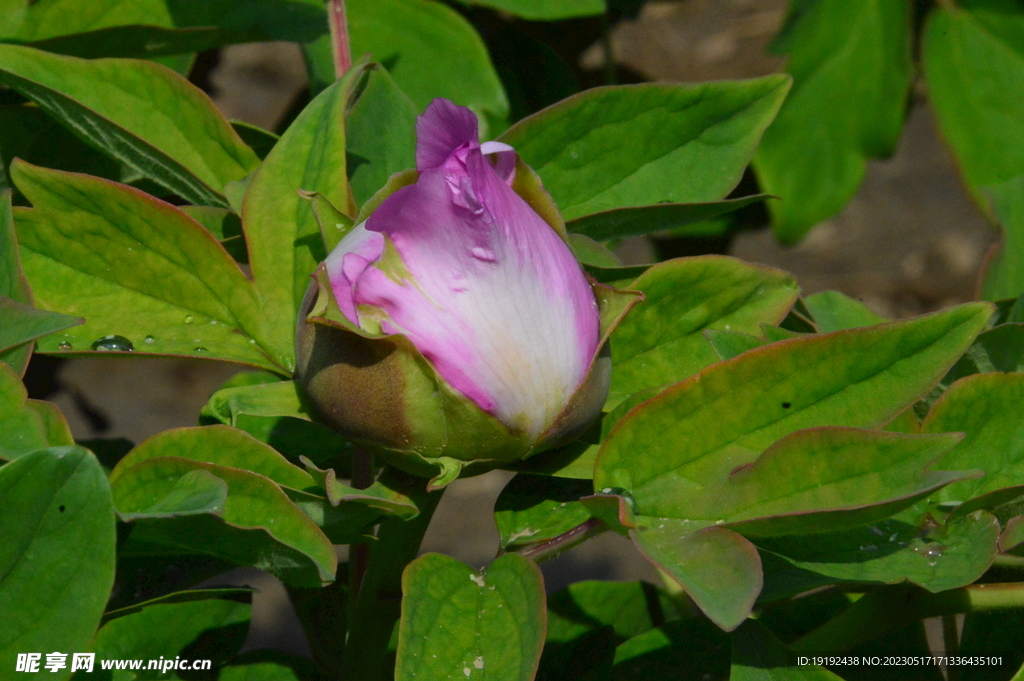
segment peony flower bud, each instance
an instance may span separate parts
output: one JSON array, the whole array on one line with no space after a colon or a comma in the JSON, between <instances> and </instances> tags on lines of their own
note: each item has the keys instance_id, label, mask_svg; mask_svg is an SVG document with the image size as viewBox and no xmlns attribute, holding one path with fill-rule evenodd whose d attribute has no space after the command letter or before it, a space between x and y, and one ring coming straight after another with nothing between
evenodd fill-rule
<instances>
[{"instance_id":1,"label":"peony flower bud","mask_svg":"<svg viewBox=\"0 0 1024 681\"><path fill-rule=\"evenodd\" d=\"M608 390L610 363L602 348L611 324L602 322L601 303L609 322L620 318L636 298L590 282L568 247L560 217L536 176L507 144L477 141L477 117L468 109L438 98L417 121L417 171L397 174L365 208L357 223L321 265L306 298L297 333L299 380L319 412L341 433L374 449L395 465L416 474L435 475L434 486L446 485L467 464L480 472L558 446L578 436L599 414Z\"/></svg>"}]
</instances>

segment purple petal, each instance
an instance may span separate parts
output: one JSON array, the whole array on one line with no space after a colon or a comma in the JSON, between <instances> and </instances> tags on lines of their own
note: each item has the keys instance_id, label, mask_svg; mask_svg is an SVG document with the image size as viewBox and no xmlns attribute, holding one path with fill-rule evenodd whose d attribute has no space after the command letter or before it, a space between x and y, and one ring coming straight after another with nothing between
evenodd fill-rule
<instances>
[{"instance_id":1,"label":"purple petal","mask_svg":"<svg viewBox=\"0 0 1024 681\"><path fill-rule=\"evenodd\" d=\"M483 143L480 148L483 154L492 156L494 160L494 167L496 172L507 184L511 186L514 180L517 155L513 148L506 144L493 141Z\"/></svg>"},{"instance_id":2,"label":"purple petal","mask_svg":"<svg viewBox=\"0 0 1024 681\"><path fill-rule=\"evenodd\" d=\"M476 117L468 108L458 106L446 99L436 98L427 108L422 115L418 117L416 126L417 138L416 156L417 170L421 171L442 166L451 154L463 145L478 146L478 127Z\"/></svg>"},{"instance_id":3,"label":"purple petal","mask_svg":"<svg viewBox=\"0 0 1024 681\"><path fill-rule=\"evenodd\" d=\"M517 156L510 146L498 142L478 143L476 117L467 109L438 98L417 121L417 166L421 174L416 184L402 188L385 200L365 223L348 234L326 261L331 284L344 314L355 323L378 323L383 332L405 334L451 386L514 430L538 436L548 428L585 377L597 345L599 317L594 295L573 255L556 233L511 188Z\"/></svg>"},{"instance_id":4,"label":"purple petal","mask_svg":"<svg viewBox=\"0 0 1024 681\"><path fill-rule=\"evenodd\" d=\"M354 299L354 290L356 283L369 265L380 257L384 248L384 238L381 234L368 231L364 222L351 230L325 260L326 271L338 304L347 319L359 326L359 320Z\"/></svg>"},{"instance_id":5,"label":"purple petal","mask_svg":"<svg viewBox=\"0 0 1024 681\"><path fill-rule=\"evenodd\" d=\"M584 378L598 340L598 313L593 294L570 250L554 232L503 180L478 149L466 153L466 166L459 169L445 167L423 171L417 184L400 190L386 200L367 221L367 230L387 233L402 259L412 281L398 281L376 267L366 268L354 289L354 304L375 306L386 313L385 331L406 334L448 383L509 426L538 436L552 421Z\"/></svg>"}]
</instances>

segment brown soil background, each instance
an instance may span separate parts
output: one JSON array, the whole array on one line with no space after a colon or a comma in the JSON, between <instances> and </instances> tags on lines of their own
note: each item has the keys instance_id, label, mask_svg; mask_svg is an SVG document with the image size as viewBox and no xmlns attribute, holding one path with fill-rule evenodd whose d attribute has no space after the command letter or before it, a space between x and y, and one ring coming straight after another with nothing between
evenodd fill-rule
<instances>
[{"instance_id":1,"label":"brown soil background","mask_svg":"<svg viewBox=\"0 0 1024 681\"><path fill-rule=\"evenodd\" d=\"M817 226L798 247L782 248L768 230L741 233L733 242L730 253L742 259L776 266L796 274L806 293L836 288L888 316L907 316L972 299L983 255L996 236L964 192L951 157L939 139L924 93L918 90L897 153L890 159L871 163L863 188L841 214ZM612 28L612 46L618 63L650 79L686 82L751 77L775 72L785 65L763 49L783 21L784 0L684 0L649 2L636 20L622 21ZM66 413L77 438L122 437L138 442L162 430L195 424L199 409L219 384L239 369L226 364L200 360L84 358L60 365L57 392L48 396ZM295 44L271 43L228 47L209 76L215 102L227 116L273 129L307 80L300 53ZM490 509L509 475L497 472L452 484L429 531L424 549L442 551L478 567L492 559L498 546ZM617 536L605 535L543 566L549 591L582 579L659 579L654 570ZM308 654L282 587L272 577L248 570L233 572L229 579L251 583L263 591L255 598L254 625L247 647L275 647ZM600 69L604 52L595 44L580 56L582 66ZM628 245L627 256L640 261L651 252L647 242L635 240Z\"/></svg>"}]
</instances>

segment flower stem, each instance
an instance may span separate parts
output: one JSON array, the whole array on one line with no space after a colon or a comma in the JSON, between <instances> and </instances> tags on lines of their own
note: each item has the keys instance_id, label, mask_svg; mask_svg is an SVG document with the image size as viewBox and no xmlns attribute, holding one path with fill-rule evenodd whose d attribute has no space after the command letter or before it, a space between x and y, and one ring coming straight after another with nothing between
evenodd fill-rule
<instances>
[{"instance_id":1,"label":"flower stem","mask_svg":"<svg viewBox=\"0 0 1024 681\"><path fill-rule=\"evenodd\" d=\"M336 78L340 79L351 67L351 54L345 7L345 0L328 0L327 7L335 74Z\"/></svg>"},{"instance_id":2,"label":"flower stem","mask_svg":"<svg viewBox=\"0 0 1024 681\"><path fill-rule=\"evenodd\" d=\"M537 563L553 558L595 536L607 530L607 526L600 520L596 518L592 518L568 531L545 541L527 545L510 551L516 553Z\"/></svg>"},{"instance_id":3,"label":"flower stem","mask_svg":"<svg viewBox=\"0 0 1024 681\"><path fill-rule=\"evenodd\" d=\"M931 593L919 587L907 584L880 587L869 592L834 618L792 644L791 649L800 652L844 652L921 619L960 613L997 610L1013 608L1024 608L1024 583L1002 583L998 584L976 584L939 593Z\"/></svg>"},{"instance_id":4,"label":"flower stem","mask_svg":"<svg viewBox=\"0 0 1024 681\"><path fill-rule=\"evenodd\" d=\"M443 492L425 492L423 479L395 475L407 480L407 488L400 490L415 501L419 509L419 516L407 521L392 517L380 524L376 541L368 546L368 562L354 606L349 624L341 677L342 681L362 681L381 678L382 671L388 659L387 650L393 629L401 614L401 579L404 569L417 555L420 544Z\"/></svg>"}]
</instances>

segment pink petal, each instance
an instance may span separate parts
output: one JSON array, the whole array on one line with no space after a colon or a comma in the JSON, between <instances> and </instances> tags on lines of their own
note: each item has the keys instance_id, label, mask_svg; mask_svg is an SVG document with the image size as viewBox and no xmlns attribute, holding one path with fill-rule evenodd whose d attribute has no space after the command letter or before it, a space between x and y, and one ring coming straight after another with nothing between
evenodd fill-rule
<instances>
[{"instance_id":1,"label":"pink petal","mask_svg":"<svg viewBox=\"0 0 1024 681\"><path fill-rule=\"evenodd\" d=\"M416 161L418 171L440 167L456 149L464 145L478 145L478 127L476 117L468 108L460 107L445 99L438 98L434 100L417 120L416 128L417 136Z\"/></svg>"},{"instance_id":2,"label":"pink petal","mask_svg":"<svg viewBox=\"0 0 1024 681\"><path fill-rule=\"evenodd\" d=\"M599 316L594 296L574 256L557 234L510 188L515 166L515 152L501 143L477 144L474 114L445 100L435 100L418 121L417 167L422 171L416 184L402 188L385 200L365 223L349 234L327 260L328 272L342 311L354 321L361 306L372 306L383 312L382 331L405 334L450 385L513 429L539 437L561 411L585 375L597 346ZM392 241L402 263L387 262L384 235Z\"/></svg>"}]
</instances>

